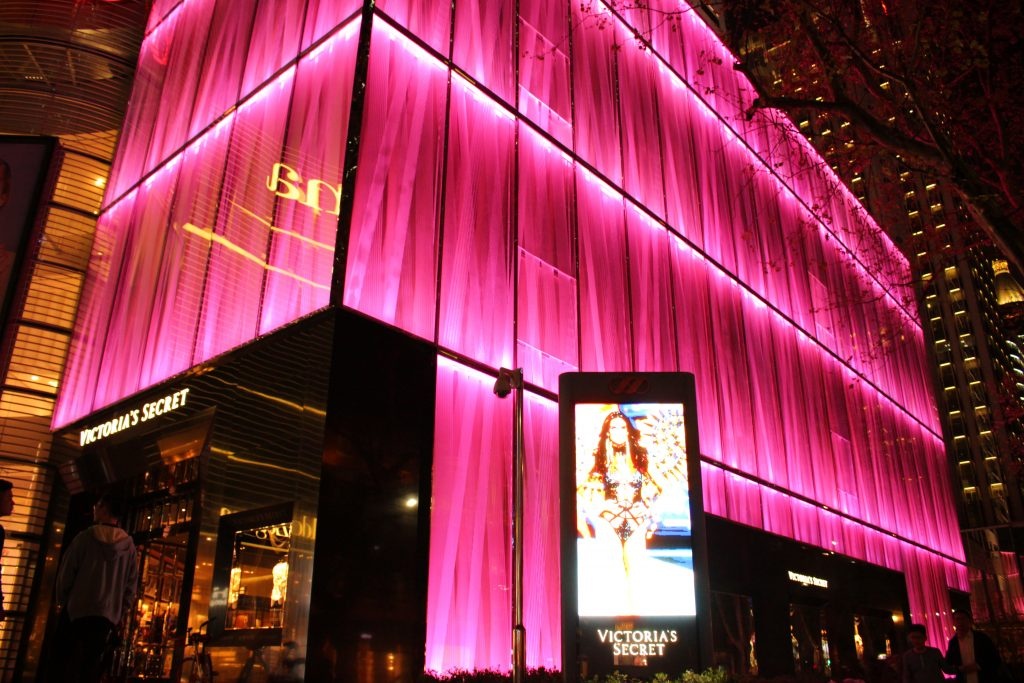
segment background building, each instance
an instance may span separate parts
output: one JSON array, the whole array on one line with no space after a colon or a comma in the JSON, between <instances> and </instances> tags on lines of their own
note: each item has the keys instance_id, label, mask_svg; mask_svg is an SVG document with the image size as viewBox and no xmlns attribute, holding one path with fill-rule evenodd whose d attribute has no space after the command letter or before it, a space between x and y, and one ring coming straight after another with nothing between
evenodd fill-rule
<instances>
[{"instance_id":1,"label":"background building","mask_svg":"<svg viewBox=\"0 0 1024 683\"><path fill-rule=\"evenodd\" d=\"M10 1L0 4L0 158L13 169L10 195L0 208L0 308L3 339L0 354L0 477L14 481L16 506L13 516L0 522L7 529L2 579L7 617L0 625L0 681L19 673L31 676L42 640L45 612L36 608L47 601L52 576L41 570L48 541L51 495L57 485L50 459L51 444L50 423L89 255L93 232L130 88L136 56L146 16L144 2Z\"/></svg>"},{"instance_id":2,"label":"background building","mask_svg":"<svg viewBox=\"0 0 1024 683\"><path fill-rule=\"evenodd\" d=\"M865 132L865 121L873 121L896 140L917 122L913 105L905 117L878 115L905 99L929 108L941 124L919 132L919 139L940 149L955 137L961 152L964 129L977 128L980 139L987 129L970 104L947 115L940 102L962 102L974 81L961 78L960 64L926 37L902 47L885 42L914 23L915 12L924 6L906 4L894 13L881 5L850 14L852 47L867 58L848 70L841 88L831 86L844 61L840 49L807 52L799 41L789 41L787 22L775 22L779 15L793 18L777 5L774 18L743 11L743 4L725 1L706 9L720 30L743 44L743 66L756 76L761 95L788 97L796 125L908 256L916 301L904 300L921 311L958 508L971 576L971 608L981 627L996 637L1007 660L1022 665L1021 539L1022 501L1022 365L1019 340L1020 288L1005 258L939 167L930 167L908 152L905 156ZM997 87L974 99L993 113L1017 109L1009 99L1001 99ZM1013 9L1008 15L968 21L951 30L968 32L989 25L1012 25ZM803 105L814 98L833 102L845 95L861 115ZM993 57L1006 45L995 31L974 48ZM980 162L1000 169L1000 150L988 149ZM852 293L851 305L875 297L866 290ZM929 73L916 77L915 58L929 63ZM755 27L729 26L724 18L752 21ZM816 25L827 26L845 11L839 8ZM881 336L872 355L887 354L886 339ZM944 30L933 36L941 44L956 43ZM922 105L922 89L932 89L938 97ZM1014 159L1016 139L1009 137L1003 149ZM829 68L815 58L824 55L834 59Z\"/></svg>"},{"instance_id":3,"label":"background building","mask_svg":"<svg viewBox=\"0 0 1024 683\"><path fill-rule=\"evenodd\" d=\"M924 330L907 301L910 266L790 123L767 112L745 117L753 89L731 68L732 58L696 13L684 10L676 23L556 2L379 2L372 9L352 0L235 3L195 0L153 3L117 160L104 194L78 323L54 423L63 483L71 493L67 530L80 528L89 495L112 485L134 501L130 525L142 548L143 590L119 667L138 674L174 675L184 664L180 635L213 617L218 669L241 669L260 647L282 660L291 641L304 653L309 680L411 677L417 669L507 668L511 605L508 598L511 407L490 393L498 367L523 367L527 382L527 653L530 666L559 667L556 376L566 370L684 370L696 373L718 658L740 670L756 664L764 674L852 667L898 647L905 620L927 622L936 641L949 633L950 592L968 589L933 396L925 379ZM854 307L843 294L868 286L879 295ZM869 352L883 330L893 348L881 357ZM790 581L790 573L823 578L828 587Z\"/></svg>"},{"instance_id":4,"label":"background building","mask_svg":"<svg viewBox=\"0 0 1024 683\"><path fill-rule=\"evenodd\" d=\"M1024 368L1012 309L1021 290L996 250L976 241L977 235L966 215L951 198L936 192L933 184L924 220L920 204L909 209L908 218L918 236L945 244L931 254L916 253L923 305L937 361L937 380L942 393L944 431L958 489L961 526L971 573L971 607L979 623L996 636L1008 660L1019 662L1024 640L1024 590L1021 583L1021 522L1024 518L1021 482L1022 395ZM915 189L907 192L908 202L915 200Z\"/></svg>"}]
</instances>

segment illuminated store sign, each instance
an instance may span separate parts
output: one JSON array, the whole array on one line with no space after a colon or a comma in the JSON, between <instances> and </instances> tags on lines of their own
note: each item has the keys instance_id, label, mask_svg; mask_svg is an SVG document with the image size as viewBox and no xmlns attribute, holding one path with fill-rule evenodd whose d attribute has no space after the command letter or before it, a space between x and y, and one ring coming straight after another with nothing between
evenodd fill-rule
<instances>
[{"instance_id":1,"label":"illuminated store sign","mask_svg":"<svg viewBox=\"0 0 1024 683\"><path fill-rule=\"evenodd\" d=\"M80 445L85 446L129 429L166 413L178 410L186 405L189 389L185 388L155 400L143 404L137 408L130 409L101 424L80 430Z\"/></svg>"},{"instance_id":2,"label":"illuminated store sign","mask_svg":"<svg viewBox=\"0 0 1024 683\"><path fill-rule=\"evenodd\" d=\"M596 633L601 642L611 644L613 656L660 656L665 655L665 645L678 642L678 632L674 630L622 630L600 629Z\"/></svg>"},{"instance_id":3,"label":"illuminated store sign","mask_svg":"<svg viewBox=\"0 0 1024 683\"><path fill-rule=\"evenodd\" d=\"M692 376L679 373L636 374L570 373L561 377L560 392L562 445L563 523L564 621L579 629L579 652L570 652L577 638L571 638L562 665L586 659L589 675L625 671L643 676L701 666L703 657L701 595L706 581L699 463L696 439Z\"/></svg>"},{"instance_id":4,"label":"illuminated store sign","mask_svg":"<svg viewBox=\"0 0 1024 683\"><path fill-rule=\"evenodd\" d=\"M788 571L788 576L791 581L807 586L814 586L824 588L828 588L828 580L798 573L792 571Z\"/></svg>"}]
</instances>

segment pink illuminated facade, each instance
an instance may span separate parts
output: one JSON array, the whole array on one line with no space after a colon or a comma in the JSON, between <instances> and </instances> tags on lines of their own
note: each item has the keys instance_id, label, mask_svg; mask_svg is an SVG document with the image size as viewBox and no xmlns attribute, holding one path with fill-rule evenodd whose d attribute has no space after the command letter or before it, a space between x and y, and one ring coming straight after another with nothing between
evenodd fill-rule
<instances>
[{"instance_id":1,"label":"pink illuminated facade","mask_svg":"<svg viewBox=\"0 0 1024 683\"><path fill-rule=\"evenodd\" d=\"M564 371L684 371L696 374L706 510L718 518L903 575L909 612L899 619L926 623L936 645L951 632L950 591L966 591L967 578L918 314L901 306L910 274L907 262L788 121L771 112L744 115L755 93L695 10L671 0L652 3L670 11L611 12L600 3L541 0L381 0L370 10L355 0L157 0L143 45L129 112L102 210L84 298L53 426L75 429L118 402L194 373L231 350L259 344L296 321L341 307L430 345L436 362L424 667L433 671L509 667L511 402L494 399L490 388L498 367L523 367L526 379L527 532L526 623L529 666L560 667L556 388ZM189 623L206 613L195 601Z\"/></svg>"}]
</instances>

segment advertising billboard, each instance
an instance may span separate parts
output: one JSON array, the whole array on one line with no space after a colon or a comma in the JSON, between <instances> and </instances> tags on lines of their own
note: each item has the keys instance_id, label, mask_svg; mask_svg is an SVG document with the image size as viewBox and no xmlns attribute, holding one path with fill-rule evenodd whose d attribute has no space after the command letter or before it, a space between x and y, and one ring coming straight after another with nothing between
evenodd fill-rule
<instances>
[{"instance_id":1,"label":"advertising billboard","mask_svg":"<svg viewBox=\"0 0 1024 683\"><path fill-rule=\"evenodd\" d=\"M617 670L643 676L702 668L707 665L704 609L707 584L699 459L692 374L679 373L568 373L560 377L563 588L563 664L568 680Z\"/></svg>"},{"instance_id":2,"label":"advertising billboard","mask_svg":"<svg viewBox=\"0 0 1024 683\"><path fill-rule=\"evenodd\" d=\"M52 138L0 136L0 309L1 321L6 320L8 300L16 283L16 276L26 239L32 227L54 144Z\"/></svg>"}]
</instances>

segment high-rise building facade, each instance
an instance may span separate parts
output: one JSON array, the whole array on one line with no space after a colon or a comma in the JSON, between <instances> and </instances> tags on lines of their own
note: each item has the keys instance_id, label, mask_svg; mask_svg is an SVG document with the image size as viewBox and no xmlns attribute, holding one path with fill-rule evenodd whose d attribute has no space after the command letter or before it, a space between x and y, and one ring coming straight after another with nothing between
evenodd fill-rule
<instances>
[{"instance_id":1,"label":"high-rise building facade","mask_svg":"<svg viewBox=\"0 0 1024 683\"><path fill-rule=\"evenodd\" d=\"M560 668L556 378L564 371L685 371L695 373L708 540L716 659L739 671L839 673L898 650L904 622L925 622L936 642L949 633L951 596L969 588L920 321L907 301L910 265L792 125L772 112L745 115L754 94L713 32L687 6L668 3L676 22L657 21L654 9L618 14L599 4L542 1L164 0L153 5L116 161L104 196L81 309L54 419L62 478L71 493L68 532L77 530L88 495L112 487L133 502L127 523L140 547L142 586L117 666L125 673L174 677L186 667L186 629L210 629L216 666L223 672L253 667L258 653L302 654L307 680L410 679L419 669L509 668L511 406L490 391L499 367L523 367L526 383L526 625L528 665ZM845 294L867 286L879 295L853 307ZM882 334L893 343L884 357L866 351Z\"/></svg>"},{"instance_id":2,"label":"high-rise building facade","mask_svg":"<svg viewBox=\"0 0 1024 683\"><path fill-rule=\"evenodd\" d=\"M1024 586L1021 581L1023 540L1020 526L1024 516L1024 492L1021 481L1024 393L1024 369L1015 317L1020 288L996 250L978 240L973 223L951 196L907 173L908 222L919 244L935 244L939 248L916 253L916 272L920 278L922 304L929 340L934 345L942 420L959 499L958 504L965 550L970 567L971 607L978 621L995 634L1009 659L1019 662L1024 638ZM928 199L917 199L922 192Z\"/></svg>"}]
</instances>

